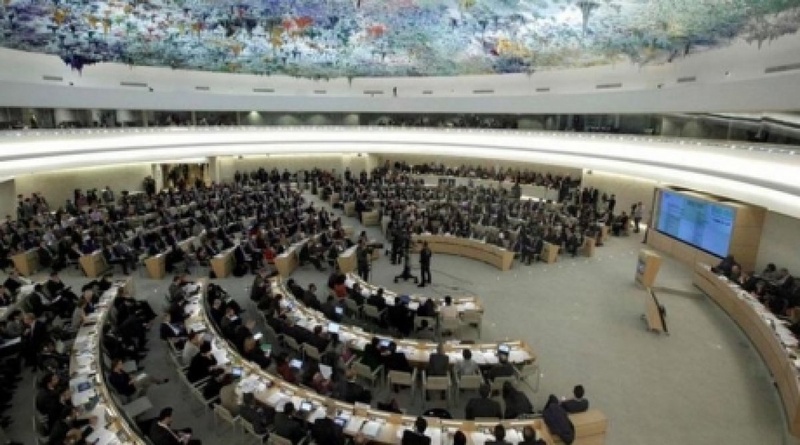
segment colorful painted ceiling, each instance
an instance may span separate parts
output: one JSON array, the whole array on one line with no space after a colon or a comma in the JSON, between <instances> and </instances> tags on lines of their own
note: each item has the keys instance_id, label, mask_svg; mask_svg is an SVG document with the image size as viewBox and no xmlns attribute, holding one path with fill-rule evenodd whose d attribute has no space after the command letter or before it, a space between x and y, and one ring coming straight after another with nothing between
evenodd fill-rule
<instances>
[{"instance_id":1,"label":"colorful painted ceiling","mask_svg":"<svg viewBox=\"0 0 800 445\"><path fill-rule=\"evenodd\" d=\"M75 70L101 61L143 66L163 66L183 69L264 74L279 74L315 78L374 76L414 76L522 73L543 69L579 67L614 63L661 64L740 39L759 46L784 35L796 33L800 24L800 0L134 0L120 1L62 0L0 0L0 46L57 55Z\"/></svg>"}]
</instances>

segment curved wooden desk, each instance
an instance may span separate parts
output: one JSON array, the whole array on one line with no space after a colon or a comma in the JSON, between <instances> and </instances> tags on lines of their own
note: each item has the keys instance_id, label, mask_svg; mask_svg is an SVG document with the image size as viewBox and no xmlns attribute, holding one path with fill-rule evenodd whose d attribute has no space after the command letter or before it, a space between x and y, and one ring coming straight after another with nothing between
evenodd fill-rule
<instances>
[{"instance_id":1,"label":"curved wooden desk","mask_svg":"<svg viewBox=\"0 0 800 445\"><path fill-rule=\"evenodd\" d=\"M374 336L383 340L394 341L398 346L398 352L404 353L411 365L420 368L426 367L430 356L437 349L437 343L423 340L407 339L397 339L383 335L377 335L360 328L347 325L334 323L339 329L339 338L357 352L362 353ZM445 351L450 358L450 362L454 365L463 360L462 352L465 348L472 350L474 360L480 365L489 365L498 363L497 351L501 343L510 347L509 362L517 365L521 365L534 362L536 358L535 354L527 343L523 341L511 341L509 342L470 344L461 344L457 342L445 342ZM283 295L282 305L285 309L289 309L296 325L313 332L314 326L321 326L326 331L331 322L322 313L307 307L301 302L295 299L290 290L284 287L282 283L273 283L274 291Z\"/></svg>"},{"instance_id":2,"label":"curved wooden desk","mask_svg":"<svg viewBox=\"0 0 800 445\"><path fill-rule=\"evenodd\" d=\"M794 363L800 355L797 338L765 307L748 293L725 279L713 273L708 265L697 262L694 272L693 283L713 300L735 321L748 337L759 353L772 374L783 403L790 432L794 435L800 437L800 385L798 368Z\"/></svg>"},{"instance_id":3,"label":"curved wooden desk","mask_svg":"<svg viewBox=\"0 0 800 445\"><path fill-rule=\"evenodd\" d=\"M307 422L312 422L326 414L328 407L335 409L338 417L348 418L344 428L345 434L352 436L372 430L374 434L367 435L374 443L390 445L397 444L403 432L413 426L416 416L409 416L372 409L367 409L320 395L313 391L290 384L241 357L237 351L231 347L207 316L206 305L202 303L193 306L193 311L186 325L201 326L214 337L212 344L214 355L221 358L221 362L243 368L243 375L237 388L237 393L240 397L245 392L253 393L259 402L272 407L278 407L289 401L298 407L302 401L310 401L313 405L311 412L304 417ZM482 444L496 422L479 422L460 420L443 420L436 418L428 418L429 425L426 434L432 438L432 443L451 443L453 434L460 429L467 435L469 444ZM548 444L555 443L546 427L540 419L500 421L508 428L508 438L521 438L522 427L530 425L538 429Z\"/></svg>"},{"instance_id":4,"label":"curved wooden desk","mask_svg":"<svg viewBox=\"0 0 800 445\"><path fill-rule=\"evenodd\" d=\"M452 298L453 305L456 306L459 312L469 311L484 312L484 308L480 301L477 297L469 296L457 296ZM348 272L345 284L348 288L352 288L352 284L357 283L364 289L368 289L375 294L380 286L367 282L362 279L356 274ZM408 297L413 301L419 303L423 302L429 298L433 298L437 306L444 305L444 298L440 297L431 297L423 295L412 294ZM394 306L394 300L398 295L397 293L384 287L384 296L387 306Z\"/></svg>"},{"instance_id":5,"label":"curved wooden desk","mask_svg":"<svg viewBox=\"0 0 800 445\"><path fill-rule=\"evenodd\" d=\"M102 365L102 329L113 306L113 302L119 287L127 287L129 292L133 293L133 281L129 278L123 282L118 282L102 295L96 311L78 331L72 349L70 360L70 386L73 390L72 399L74 406L81 406L95 398L99 401L85 414L97 416L98 420L93 432L87 438L87 444L97 440L97 445L116 445L123 444L146 445L146 441L140 437L135 426L128 423L128 409L136 408L137 413L143 408L148 409L144 405L149 405L149 401L138 399L127 406L118 406L109 389L105 371ZM78 386L89 382L90 388L83 391L78 391Z\"/></svg>"},{"instance_id":6,"label":"curved wooden desk","mask_svg":"<svg viewBox=\"0 0 800 445\"><path fill-rule=\"evenodd\" d=\"M510 270L514 259L514 252L508 250L494 245L485 243L477 240L452 236L423 234L413 236L414 245L413 247L416 252L422 247L418 242L427 241L429 247L433 253L438 253L456 255L478 260L485 262L494 266L503 271Z\"/></svg>"}]
</instances>

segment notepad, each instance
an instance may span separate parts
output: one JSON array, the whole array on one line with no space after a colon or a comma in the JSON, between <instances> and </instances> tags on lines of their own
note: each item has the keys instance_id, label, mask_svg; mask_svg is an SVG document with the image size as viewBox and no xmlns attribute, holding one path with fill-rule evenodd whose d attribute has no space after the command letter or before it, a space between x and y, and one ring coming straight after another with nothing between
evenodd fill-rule
<instances>
[{"instance_id":1,"label":"notepad","mask_svg":"<svg viewBox=\"0 0 800 445\"><path fill-rule=\"evenodd\" d=\"M321 375L327 380L331 379L332 373L332 368L333 367L321 364L320 363L319 367Z\"/></svg>"},{"instance_id":2,"label":"notepad","mask_svg":"<svg viewBox=\"0 0 800 445\"><path fill-rule=\"evenodd\" d=\"M361 432L367 437L374 439L378 436L383 425L383 422L373 420L365 422L362 426Z\"/></svg>"}]
</instances>

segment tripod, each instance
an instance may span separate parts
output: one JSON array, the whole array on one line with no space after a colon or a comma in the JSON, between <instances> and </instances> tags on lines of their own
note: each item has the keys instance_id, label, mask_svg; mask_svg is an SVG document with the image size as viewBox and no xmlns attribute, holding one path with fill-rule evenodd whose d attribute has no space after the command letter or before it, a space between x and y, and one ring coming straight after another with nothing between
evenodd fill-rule
<instances>
[{"instance_id":1,"label":"tripod","mask_svg":"<svg viewBox=\"0 0 800 445\"><path fill-rule=\"evenodd\" d=\"M411 273L411 269L410 248L409 242L407 240L404 250L404 264L402 273L394 278L394 283L397 283L401 278L403 281L407 281L413 279L414 283L417 284L419 280L416 276Z\"/></svg>"}]
</instances>

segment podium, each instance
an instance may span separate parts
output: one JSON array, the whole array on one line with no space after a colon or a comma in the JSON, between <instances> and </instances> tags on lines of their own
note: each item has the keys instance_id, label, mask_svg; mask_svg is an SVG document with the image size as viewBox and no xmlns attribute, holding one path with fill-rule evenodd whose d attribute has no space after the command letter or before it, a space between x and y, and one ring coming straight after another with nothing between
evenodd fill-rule
<instances>
[{"instance_id":1,"label":"podium","mask_svg":"<svg viewBox=\"0 0 800 445\"><path fill-rule=\"evenodd\" d=\"M662 261L662 259L658 254L651 250L644 249L640 251L637 262L635 278L635 282L647 288L653 287Z\"/></svg>"},{"instance_id":2,"label":"podium","mask_svg":"<svg viewBox=\"0 0 800 445\"><path fill-rule=\"evenodd\" d=\"M583 245L581 249L582 255L589 257L593 257L595 253L596 245L596 241L594 237L585 237Z\"/></svg>"},{"instance_id":3,"label":"podium","mask_svg":"<svg viewBox=\"0 0 800 445\"><path fill-rule=\"evenodd\" d=\"M152 256L148 258L144 261L150 279L154 279L159 280L166 276L166 256L163 254L157 254L159 255Z\"/></svg>"},{"instance_id":4,"label":"podium","mask_svg":"<svg viewBox=\"0 0 800 445\"><path fill-rule=\"evenodd\" d=\"M541 256L542 261L549 264L554 263L558 261L558 255L560 246L546 242L544 244Z\"/></svg>"},{"instance_id":5,"label":"podium","mask_svg":"<svg viewBox=\"0 0 800 445\"><path fill-rule=\"evenodd\" d=\"M11 258L15 268L23 277L30 277L38 270L39 264L38 249L35 248L15 255Z\"/></svg>"}]
</instances>

